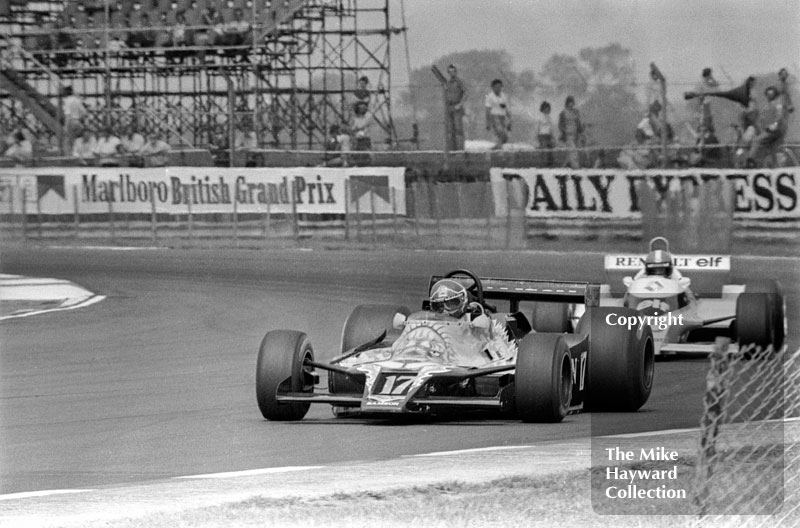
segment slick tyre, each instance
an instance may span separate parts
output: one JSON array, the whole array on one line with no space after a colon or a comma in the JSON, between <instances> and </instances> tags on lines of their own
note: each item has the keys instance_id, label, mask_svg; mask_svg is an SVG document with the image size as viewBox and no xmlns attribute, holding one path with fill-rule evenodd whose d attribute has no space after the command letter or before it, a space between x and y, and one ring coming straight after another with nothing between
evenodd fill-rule
<instances>
[{"instance_id":1,"label":"slick tyre","mask_svg":"<svg viewBox=\"0 0 800 528\"><path fill-rule=\"evenodd\" d=\"M566 303L535 302L533 307L531 321L533 329L537 332L554 333L565 333L571 331L570 324L569 305Z\"/></svg>"},{"instance_id":2,"label":"slick tyre","mask_svg":"<svg viewBox=\"0 0 800 528\"><path fill-rule=\"evenodd\" d=\"M572 397L572 364L568 348L562 335L556 334L534 333L526 336L520 341L515 370L515 404L518 416L524 422L547 422L552 423L562 421L567 414Z\"/></svg>"},{"instance_id":3,"label":"slick tyre","mask_svg":"<svg viewBox=\"0 0 800 528\"><path fill-rule=\"evenodd\" d=\"M299 402L283 403L277 401L277 392L302 392L313 393L315 377L311 368L304 365L305 360L313 360L313 350L307 336L301 332L285 330L275 330L267 333L263 339L259 350L256 375L256 395L259 408L264 418L274 421L282 421L301 420L306 414L311 404Z\"/></svg>"},{"instance_id":4,"label":"slick tyre","mask_svg":"<svg viewBox=\"0 0 800 528\"><path fill-rule=\"evenodd\" d=\"M393 328L393 320L396 313L401 313L406 316L410 314L408 307L392 305L366 304L357 306L347 319L343 328L341 343L341 352L343 353L378 337L382 332L387 331L387 336L391 338L400 333ZM364 385L340 373L330 372L328 378L329 393L361 393ZM337 417L339 413L334 412Z\"/></svg>"},{"instance_id":5,"label":"slick tyre","mask_svg":"<svg viewBox=\"0 0 800 528\"><path fill-rule=\"evenodd\" d=\"M769 295L772 314L771 322L774 333L773 340L773 346L776 351L782 349L785 338L785 303L780 286L776 280L765 279L767 280L754 280L744 281L745 287L744 293L763 293Z\"/></svg>"},{"instance_id":6,"label":"slick tyre","mask_svg":"<svg viewBox=\"0 0 800 528\"><path fill-rule=\"evenodd\" d=\"M615 313L614 319L619 316L635 317L639 313L633 309L618 307L596 307L589 310L586 315L589 328L589 346L586 387L586 407L592 410L617 411L636 411L647 401L652 390L655 366L652 330L649 325L641 325L636 329L629 330L626 326L611 325L606 323L606 317Z\"/></svg>"},{"instance_id":7,"label":"slick tyre","mask_svg":"<svg viewBox=\"0 0 800 528\"><path fill-rule=\"evenodd\" d=\"M763 350L772 345L777 349L775 345L776 338L774 325L775 319L773 312L775 303L773 297L767 293L750 293L746 291L738 296L736 307L736 326L737 338L740 349L750 357L758 356L757 349ZM780 325L783 321L781 316Z\"/></svg>"}]
</instances>

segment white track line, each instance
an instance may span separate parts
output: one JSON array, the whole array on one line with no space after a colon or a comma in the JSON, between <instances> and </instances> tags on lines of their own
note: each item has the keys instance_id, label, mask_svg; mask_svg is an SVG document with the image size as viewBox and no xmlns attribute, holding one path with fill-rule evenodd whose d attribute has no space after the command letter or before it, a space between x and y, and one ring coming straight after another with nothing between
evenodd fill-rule
<instances>
[{"instance_id":1,"label":"white track line","mask_svg":"<svg viewBox=\"0 0 800 528\"><path fill-rule=\"evenodd\" d=\"M65 306L61 307L29 311L16 314L12 314L4 316L0 316L0 321L11 319L31 316L46 313L70 310L81 308L91 305L104 300L107 296L95 295L85 300L73 305Z\"/></svg>"},{"instance_id":2,"label":"white track line","mask_svg":"<svg viewBox=\"0 0 800 528\"><path fill-rule=\"evenodd\" d=\"M288 466L286 467L267 468L248 470L205 474L174 477L174 479L207 479L230 478L252 476L267 474L282 473L288 472L305 471L322 468L325 466Z\"/></svg>"},{"instance_id":3,"label":"white track line","mask_svg":"<svg viewBox=\"0 0 800 528\"><path fill-rule=\"evenodd\" d=\"M535 447L530 445L519 445L515 446L497 446L477 448L449 451L436 452L411 455L406 455L406 457L423 457L446 456L464 454L495 451L508 450L523 449Z\"/></svg>"},{"instance_id":4,"label":"white track line","mask_svg":"<svg viewBox=\"0 0 800 528\"><path fill-rule=\"evenodd\" d=\"M0 500L9 500L29 498L65 494L82 493L96 491L92 489L58 489L54 490L44 490L28 492L20 492L0 495Z\"/></svg>"},{"instance_id":5,"label":"white track line","mask_svg":"<svg viewBox=\"0 0 800 528\"><path fill-rule=\"evenodd\" d=\"M145 246L141 247L133 246L76 246L54 245L49 245L48 248L53 249L95 250L120 251L140 251L144 250L148 251L165 249L165 248L154 246Z\"/></svg>"}]
</instances>

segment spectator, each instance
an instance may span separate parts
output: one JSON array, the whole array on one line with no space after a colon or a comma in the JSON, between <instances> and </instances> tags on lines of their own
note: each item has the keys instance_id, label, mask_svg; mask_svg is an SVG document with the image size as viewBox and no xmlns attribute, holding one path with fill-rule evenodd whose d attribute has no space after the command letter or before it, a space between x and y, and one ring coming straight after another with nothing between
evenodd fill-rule
<instances>
[{"instance_id":1,"label":"spectator","mask_svg":"<svg viewBox=\"0 0 800 528\"><path fill-rule=\"evenodd\" d=\"M768 86L765 91L768 105L762 115L762 124L761 131L753 141L747 160L747 167L755 167L763 161L763 157L782 144L786 132L788 121L788 111L783 97L780 97L780 91L774 86Z\"/></svg>"},{"instance_id":2,"label":"spectator","mask_svg":"<svg viewBox=\"0 0 800 528\"><path fill-rule=\"evenodd\" d=\"M351 120L349 128L352 139L352 143L354 146L354 150L371 150L370 126L372 121L372 116L368 114L368 104L363 101L356 102L355 113Z\"/></svg>"},{"instance_id":3,"label":"spectator","mask_svg":"<svg viewBox=\"0 0 800 528\"><path fill-rule=\"evenodd\" d=\"M540 104L540 116L535 125L536 129L536 134L539 148L545 150L545 167L553 167L554 161L553 149L555 148L555 127L552 120L551 113L551 106L549 102L545 101Z\"/></svg>"},{"instance_id":4,"label":"spectator","mask_svg":"<svg viewBox=\"0 0 800 528\"><path fill-rule=\"evenodd\" d=\"M122 149L120 139L114 135L110 128L105 128L102 135L98 139L95 146L95 156L98 160L98 164L102 167L111 167L120 165L119 155Z\"/></svg>"},{"instance_id":5,"label":"spectator","mask_svg":"<svg viewBox=\"0 0 800 528\"><path fill-rule=\"evenodd\" d=\"M187 25L184 11L178 11L176 15L176 21L172 27L169 41L169 45L173 47L186 47L193 41L189 39L191 36L187 30ZM186 55L186 51L178 51L166 50L165 56L168 63L175 64L182 64Z\"/></svg>"},{"instance_id":6,"label":"spectator","mask_svg":"<svg viewBox=\"0 0 800 528\"><path fill-rule=\"evenodd\" d=\"M150 48L155 46L157 36L156 31L152 28L152 24L149 16L146 12L141 14L140 21L138 25L139 30L138 43L141 48Z\"/></svg>"},{"instance_id":7,"label":"spectator","mask_svg":"<svg viewBox=\"0 0 800 528\"><path fill-rule=\"evenodd\" d=\"M240 149L245 150L258 148L255 132L249 127L244 130L236 129L234 137L234 146L236 150Z\"/></svg>"},{"instance_id":8,"label":"spectator","mask_svg":"<svg viewBox=\"0 0 800 528\"><path fill-rule=\"evenodd\" d=\"M242 8L235 8L233 12L231 20L225 23L223 39L226 46L242 46L247 44L247 38L251 30L251 26L249 22L245 20ZM247 49L243 50L231 50L228 56L237 56L239 62L247 61Z\"/></svg>"},{"instance_id":9,"label":"spectator","mask_svg":"<svg viewBox=\"0 0 800 528\"><path fill-rule=\"evenodd\" d=\"M221 45L224 40L224 30L223 21L221 15L213 6L209 6L203 15L202 20L202 24L209 27L207 39L207 45L210 46Z\"/></svg>"},{"instance_id":10,"label":"spectator","mask_svg":"<svg viewBox=\"0 0 800 528\"><path fill-rule=\"evenodd\" d=\"M347 165L346 154L350 149L350 139L349 135L345 133L339 125L331 125L329 129L325 149L325 166L338 167Z\"/></svg>"},{"instance_id":11,"label":"spectator","mask_svg":"<svg viewBox=\"0 0 800 528\"><path fill-rule=\"evenodd\" d=\"M367 110L369 110L371 101L371 94L369 88L370 81L368 77L364 76L359 78L357 87L353 93L354 99L352 107L355 112L358 103L365 103L367 106Z\"/></svg>"},{"instance_id":12,"label":"spectator","mask_svg":"<svg viewBox=\"0 0 800 528\"><path fill-rule=\"evenodd\" d=\"M570 167L574 169L580 168L580 160L579 153L577 149L582 144L584 136L584 127L579 112L575 107L575 98L571 95L566 98L564 109L560 112L558 125L560 134L560 140L564 143L568 150L567 155L567 162Z\"/></svg>"},{"instance_id":13,"label":"spectator","mask_svg":"<svg viewBox=\"0 0 800 528\"><path fill-rule=\"evenodd\" d=\"M170 45L171 41L171 36L170 31L168 27L170 25L168 20L167 11L162 11L159 16L160 16L158 24L159 28L156 34L155 41L155 46L160 48L165 47Z\"/></svg>"},{"instance_id":14,"label":"spectator","mask_svg":"<svg viewBox=\"0 0 800 528\"><path fill-rule=\"evenodd\" d=\"M72 86L65 86L62 92L63 98L63 106L65 129L67 137L67 145L71 146L73 141L80 135L83 128L83 121L87 114L87 111L82 99L74 93Z\"/></svg>"},{"instance_id":15,"label":"spectator","mask_svg":"<svg viewBox=\"0 0 800 528\"><path fill-rule=\"evenodd\" d=\"M451 63L447 68L449 77L445 86L445 99L447 107L447 120L446 124L448 145L450 151L455 151L464 150L465 139L464 134L464 100L466 92L463 81L458 77L456 67Z\"/></svg>"},{"instance_id":16,"label":"spectator","mask_svg":"<svg viewBox=\"0 0 800 528\"><path fill-rule=\"evenodd\" d=\"M496 79L491 82L491 90L485 97L484 104L486 111L486 127L487 131L494 131L497 140L492 150L500 149L508 140L508 133L511 129L511 116L508 99L506 95L503 91L503 84L501 80Z\"/></svg>"},{"instance_id":17,"label":"spectator","mask_svg":"<svg viewBox=\"0 0 800 528\"><path fill-rule=\"evenodd\" d=\"M4 156L13 159L18 164L20 164L31 161L33 157L33 148L32 144L21 131L17 131L14 135L14 143L5 151Z\"/></svg>"},{"instance_id":18,"label":"spectator","mask_svg":"<svg viewBox=\"0 0 800 528\"><path fill-rule=\"evenodd\" d=\"M786 113L794 113L794 108L789 91L788 86L788 72L785 68L781 68L778 73L780 83L780 87L779 92L783 99L783 104L785 108Z\"/></svg>"},{"instance_id":19,"label":"spectator","mask_svg":"<svg viewBox=\"0 0 800 528\"><path fill-rule=\"evenodd\" d=\"M166 165L168 161L168 153L171 149L170 145L161 139L159 132L155 132L148 135L149 138L141 150L142 155L145 161L145 165L149 167L161 167Z\"/></svg>"},{"instance_id":20,"label":"spectator","mask_svg":"<svg viewBox=\"0 0 800 528\"><path fill-rule=\"evenodd\" d=\"M75 46L74 34L70 31L74 28L63 14L59 14L56 19L55 28L54 27L55 35L54 42L56 51L55 62L58 67L65 67L69 60L69 55L63 52L65 50L72 50Z\"/></svg>"},{"instance_id":21,"label":"spectator","mask_svg":"<svg viewBox=\"0 0 800 528\"><path fill-rule=\"evenodd\" d=\"M715 129L711 112L710 98L703 95L709 92L716 91L720 84L713 78L713 72L711 68L703 68L701 80L694 91L699 95L695 99L694 107L695 123L698 133L702 135L705 132L714 134Z\"/></svg>"},{"instance_id":22,"label":"spectator","mask_svg":"<svg viewBox=\"0 0 800 528\"><path fill-rule=\"evenodd\" d=\"M44 135L40 136L34 147L37 153L39 153L43 156L48 157L57 156L60 154L60 150L57 136L52 132L46 132Z\"/></svg>"},{"instance_id":23,"label":"spectator","mask_svg":"<svg viewBox=\"0 0 800 528\"><path fill-rule=\"evenodd\" d=\"M622 149L617 161L620 167L627 170L637 170L650 168L653 164L653 154L650 147L647 144L647 138L643 129L637 128L635 133L636 141Z\"/></svg>"},{"instance_id":24,"label":"spectator","mask_svg":"<svg viewBox=\"0 0 800 528\"><path fill-rule=\"evenodd\" d=\"M75 140L72 149L72 157L77 158L85 164L88 164L94 160L96 147L96 140L94 135L88 128L84 128L81 136Z\"/></svg>"}]
</instances>

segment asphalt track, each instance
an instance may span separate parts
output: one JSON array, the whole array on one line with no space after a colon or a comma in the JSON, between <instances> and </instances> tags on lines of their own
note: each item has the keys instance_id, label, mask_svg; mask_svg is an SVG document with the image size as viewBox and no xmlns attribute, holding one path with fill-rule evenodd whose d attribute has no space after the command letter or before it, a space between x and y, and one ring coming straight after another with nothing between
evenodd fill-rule
<instances>
[{"instance_id":1,"label":"asphalt track","mask_svg":"<svg viewBox=\"0 0 800 528\"><path fill-rule=\"evenodd\" d=\"M254 399L255 354L262 335L269 329L292 328L307 331L320 358L336 354L342 325L352 308L361 302L398 302L417 307L431 274L466 266L481 275L598 280L603 276L601 255L534 253L395 251L378 252L277 250L265 251L129 251L11 248L2 252L1 272L68 279L108 298L84 309L3 321L0 331L0 493L102 486L198 474L297 465L344 464L351 461L389 459L404 455L501 445L529 445L540 441L587 437L595 423L595 435L697 426L707 361L699 358L658 362L652 398L638 414L574 415L557 425L527 425L507 419L394 422L333 419L328 406L313 407L303 422L273 423L262 420ZM798 348L798 261L790 258L733 258L734 274L780 279L786 291L791 347Z\"/></svg>"}]
</instances>

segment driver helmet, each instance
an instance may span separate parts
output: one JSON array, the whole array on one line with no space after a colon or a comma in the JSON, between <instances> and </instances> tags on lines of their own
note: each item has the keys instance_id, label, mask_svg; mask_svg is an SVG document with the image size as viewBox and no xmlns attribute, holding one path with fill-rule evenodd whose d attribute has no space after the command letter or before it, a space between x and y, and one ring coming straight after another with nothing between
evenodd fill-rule
<instances>
[{"instance_id":1,"label":"driver helmet","mask_svg":"<svg viewBox=\"0 0 800 528\"><path fill-rule=\"evenodd\" d=\"M442 313L455 317L460 317L466 310L468 302L468 296L466 288L460 282L450 279L444 279L435 283L431 290L430 301L430 309L435 312Z\"/></svg>"},{"instance_id":2,"label":"driver helmet","mask_svg":"<svg viewBox=\"0 0 800 528\"><path fill-rule=\"evenodd\" d=\"M668 251L662 250L654 250L648 254L645 260L645 274L649 276L657 275L658 276L670 277L673 272L672 256Z\"/></svg>"}]
</instances>

